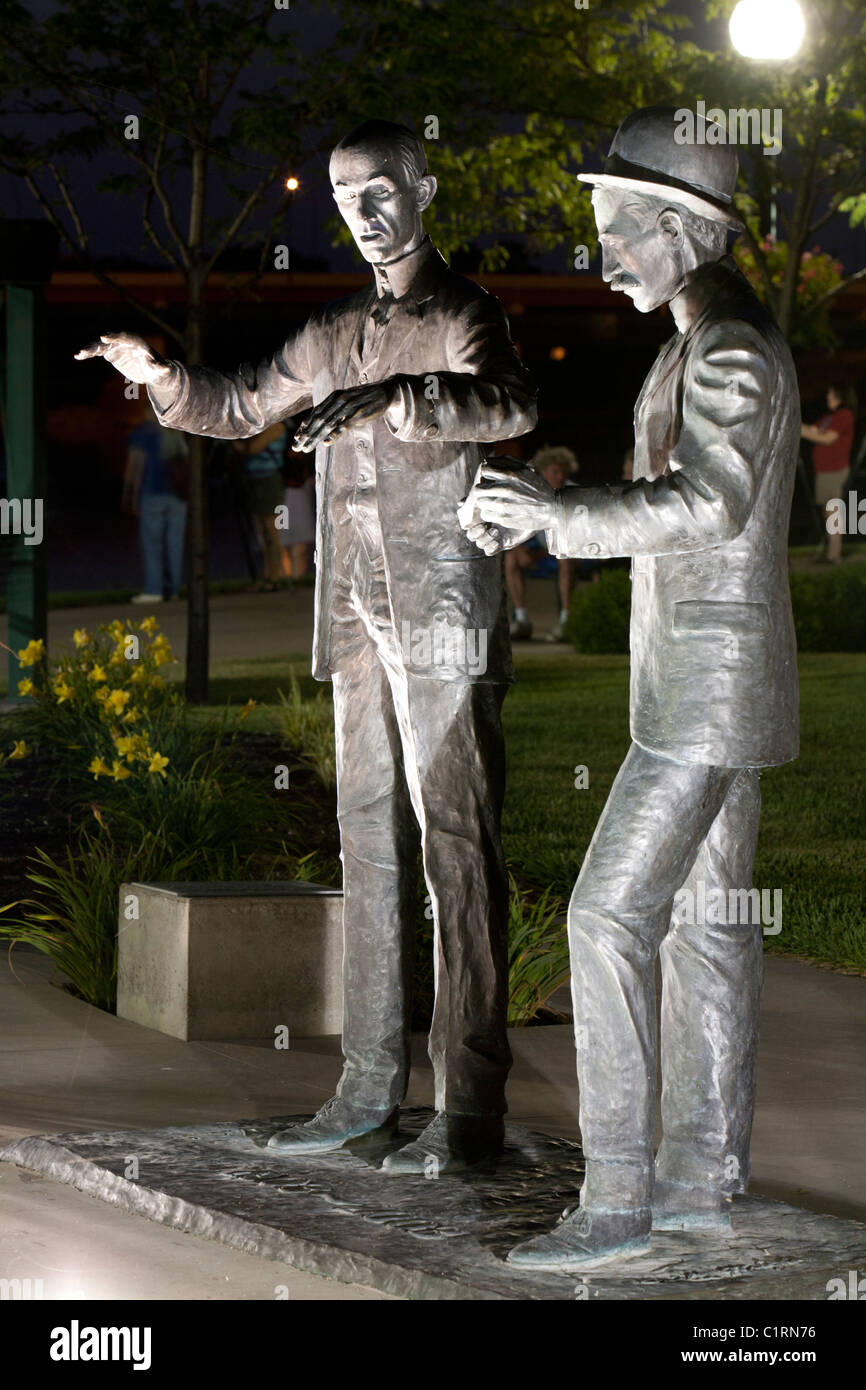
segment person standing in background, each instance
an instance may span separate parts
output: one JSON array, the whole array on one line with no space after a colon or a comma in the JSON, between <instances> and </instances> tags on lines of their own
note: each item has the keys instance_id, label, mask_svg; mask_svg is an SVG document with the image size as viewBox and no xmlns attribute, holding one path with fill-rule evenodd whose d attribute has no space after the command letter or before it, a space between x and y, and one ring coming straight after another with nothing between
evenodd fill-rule
<instances>
[{"instance_id":1,"label":"person standing in background","mask_svg":"<svg viewBox=\"0 0 866 1390\"><path fill-rule=\"evenodd\" d=\"M288 525L279 531L279 538L283 551L284 567L293 578L309 573L315 537L315 470L306 454L288 450L282 474L285 486L284 501L288 514Z\"/></svg>"},{"instance_id":2,"label":"person standing in background","mask_svg":"<svg viewBox=\"0 0 866 1390\"><path fill-rule=\"evenodd\" d=\"M802 424L801 437L814 444L813 463L815 478L815 503L824 508L825 530L828 514L828 505L832 499L840 497L850 471L850 460L857 410L857 398L852 386L829 385L826 396L827 412L815 425ZM818 563L840 564L842 557L842 534L828 532L827 554L819 558Z\"/></svg>"},{"instance_id":3,"label":"person standing in background","mask_svg":"<svg viewBox=\"0 0 866 1390\"><path fill-rule=\"evenodd\" d=\"M167 571L167 598L178 597L182 578L188 491L186 460L187 448L183 435L177 430L165 430L158 423L149 400L141 421L129 437L121 506L123 511L139 516L139 533L144 569L144 590L132 598L132 603L158 603L164 600L164 564Z\"/></svg>"},{"instance_id":4,"label":"person standing in background","mask_svg":"<svg viewBox=\"0 0 866 1390\"><path fill-rule=\"evenodd\" d=\"M550 642L563 641L571 594L581 562L568 558L557 558L548 555L544 535L541 534L505 553L505 572L507 588L514 610L514 617L509 629L513 640L530 640L533 628L526 605L526 573L541 565L545 573L555 574L559 604L558 621L544 639ZM578 470L578 461L574 452L566 446L551 446L540 449L529 462L547 481L555 491L567 487Z\"/></svg>"},{"instance_id":5,"label":"person standing in background","mask_svg":"<svg viewBox=\"0 0 866 1390\"><path fill-rule=\"evenodd\" d=\"M234 447L245 456L245 467L250 509L263 557L263 579L252 587L259 592L275 592L288 571L287 554L281 543L277 509L284 504L284 487L282 475L286 444L286 430L283 422L277 421L252 439L234 441Z\"/></svg>"}]
</instances>

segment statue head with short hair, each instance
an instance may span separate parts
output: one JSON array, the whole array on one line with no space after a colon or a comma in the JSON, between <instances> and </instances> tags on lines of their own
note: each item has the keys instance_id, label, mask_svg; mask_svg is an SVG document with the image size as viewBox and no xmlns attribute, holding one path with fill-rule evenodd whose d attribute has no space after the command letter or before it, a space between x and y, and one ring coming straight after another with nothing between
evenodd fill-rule
<instances>
[{"instance_id":1,"label":"statue head with short hair","mask_svg":"<svg viewBox=\"0 0 866 1390\"><path fill-rule=\"evenodd\" d=\"M408 126L384 120L367 120L343 137L331 153L329 172L337 206L365 260L372 263L386 264L410 252L424 238L422 215L436 192L436 179L427 172L426 154L423 143Z\"/></svg>"}]
</instances>

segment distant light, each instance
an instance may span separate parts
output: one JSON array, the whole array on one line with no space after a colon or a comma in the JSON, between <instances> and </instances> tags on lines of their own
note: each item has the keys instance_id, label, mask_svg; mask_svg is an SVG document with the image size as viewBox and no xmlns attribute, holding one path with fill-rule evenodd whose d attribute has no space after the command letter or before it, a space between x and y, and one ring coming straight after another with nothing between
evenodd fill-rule
<instances>
[{"instance_id":1,"label":"distant light","mask_svg":"<svg viewBox=\"0 0 866 1390\"><path fill-rule=\"evenodd\" d=\"M732 43L741 55L754 59L786 59L794 56L801 47L806 29L805 18L797 0L740 0L732 13L729 26Z\"/></svg>"},{"instance_id":2,"label":"distant light","mask_svg":"<svg viewBox=\"0 0 866 1390\"><path fill-rule=\"evenodd\" d=\"M550 359L554 361L563 361L567 356L567 349L563 346L555 346L550 349L549 354Z\"/></svg>"},{"instance_id":3,"label":"distant light","mask_svg":"<svg viewBox=\"0 0 866 1390\"><path fill-rule=\"evenodd\" d=\"M298 189L299 185L299 180L293 176L286 179L286 189L289 191L294 191Z\"/></svg>"}]
</instances>

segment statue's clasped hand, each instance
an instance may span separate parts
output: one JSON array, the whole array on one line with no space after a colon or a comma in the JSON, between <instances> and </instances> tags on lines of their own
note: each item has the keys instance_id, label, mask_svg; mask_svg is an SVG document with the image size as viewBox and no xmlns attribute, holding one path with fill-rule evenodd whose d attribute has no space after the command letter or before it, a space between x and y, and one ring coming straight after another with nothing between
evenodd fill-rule
<instances>
[{"instance_id":1,"label":"statue's clasped hand","mask_svg":"<svg viewBox=\"0 0 866 1390\"><path fill-rule=\"evenodd\" d=\"M347 430L384 415L394 401L397 387L394 379L336 391L315 407L301 422L295 435L292 447L296 451L311 452L321 443L328 445Z\"/></svg>"},{"instance_id":2,"label":"statue's clasped hand","mask_svg":"<svg viewBox=\"0 0 866 1390\"><path fill-rule=\"evenodd\" d=\"M553 527L555 516L555 493L542 475L528 465L504 468L491 461L482 465L470 492L458 511L458 518L468 537L486 554L491 555L505 549L511 549L525 542L538 532Z\"/></svg>"}]
</instances>

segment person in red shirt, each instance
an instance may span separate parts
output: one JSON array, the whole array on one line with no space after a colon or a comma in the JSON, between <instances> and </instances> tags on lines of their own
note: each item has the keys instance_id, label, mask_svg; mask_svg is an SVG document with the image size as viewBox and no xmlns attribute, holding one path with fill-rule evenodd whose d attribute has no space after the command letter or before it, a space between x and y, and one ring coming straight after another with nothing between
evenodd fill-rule
<instances>
[{"instance_id":1,"label":"person in red shirt","mask_svg":"<svg viewBox=\"0 0 866 1390\"><path fill-rule=\"evenodd\" d=\"M801 436L814 444L813 459L816 504L824 507L826 521L830 500L841 497L850 469L850 460L857 410L857 397L851 386L829 385L826 397L828 412L814 425L802 424ZM828 533L828 548L823 563L841 563L842 537L840 533L832 534Z\"/></svg>"}]
</instances>

